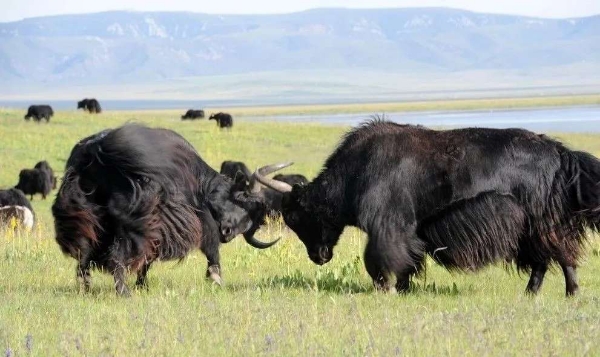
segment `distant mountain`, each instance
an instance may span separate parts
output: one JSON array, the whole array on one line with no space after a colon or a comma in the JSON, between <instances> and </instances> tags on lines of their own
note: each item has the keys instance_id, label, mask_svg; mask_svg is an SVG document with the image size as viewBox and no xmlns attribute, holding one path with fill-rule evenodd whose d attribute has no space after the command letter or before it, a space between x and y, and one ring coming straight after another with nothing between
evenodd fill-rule
<instances>
[{"instance_id":1,"label":"distant mountain","mask_svg":"<svg viewBox=\"0 0 600 357\"><path fill-rule=\"evenodd\" d=\"M335 70L372 70L405 73L446 72L486 70L528 70L585 64L600 65L600 16L556 20L514 16L482 14L443 8L411 8L370 10L320 9L281 15L218 15L166 12L115 12L35 18L9 23L0 23L0 81L13 84L68 83L92 84L153 82L166 79L276 71Z\"/></svg>"}]
</instances>

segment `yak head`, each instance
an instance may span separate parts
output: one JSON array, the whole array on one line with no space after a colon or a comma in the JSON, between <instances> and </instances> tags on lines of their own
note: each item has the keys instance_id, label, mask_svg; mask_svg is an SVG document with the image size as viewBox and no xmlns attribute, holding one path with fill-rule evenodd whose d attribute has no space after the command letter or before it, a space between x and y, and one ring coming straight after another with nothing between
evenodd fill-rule
<instances>
[{"instance_id":1,"label":"yak head","mask_svg":"<svg viewBox=\"0 0 600 357\"><path fill-rule=\"evenodd\" d=\"M82 100L77 102L77 109L85 109L87 104L88 99L84 99Z\"/></svg>"},{"instance_id":2,"label":"yak head","mask_svg":"<svg viewBox=\"0 0 600 357\"><path fill-rule=\"evenodd\" d=\"M308 192L309 186L296 184L292 186L284 182L268 178L263 175L257 170L254 174L258 182L283 194L282 205L282 215L285 222L288 227L293 230L306 247L309 258L315 263L319 265L323 265L331 260L333 256L333 249L336 244L343 229L334 226L326 222L320 214L311 206L311 201L308 197Z\"/></svg>"}]
</instances>

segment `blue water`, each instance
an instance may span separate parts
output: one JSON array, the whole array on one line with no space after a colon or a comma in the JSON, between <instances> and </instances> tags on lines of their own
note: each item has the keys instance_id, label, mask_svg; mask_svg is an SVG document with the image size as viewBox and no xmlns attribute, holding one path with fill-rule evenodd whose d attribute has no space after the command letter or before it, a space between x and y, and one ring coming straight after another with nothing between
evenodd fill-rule
<instances>
[{"instance_id":1,"label":"blue water","mask_svg":"<svg viewBox=\"0 0 600 357\"><path fill-rule=\"evenodd\" d=\"M579 107L569 107L534 109L471 111L432 112L396 113L378 113L385 114L386 119L399 123L410 124L418 124L430 127L456 128L463 127L521 128L539 132L561 132L600 133L600 106L581 106ZM369 119L372 114L359 114L313 115L282 116L258 118L247 118L251 120L273 120L298 123L307 122L314 122L318 123L355 126Z\"/></svg>"},{"instance_id":2,"label":"blue water","mask_svg":"<svg viewBox=\"0 0 600 357\"><path fill-rule=\"evenodd\" d=\"M600 133L600 106L578 106L571 107L501 110L463 111L435 112L343 114L278 116L262 117L247 117L243 120L297 122L313 122L338 125L349 125L354 126L369 119L372 114L384 114L387 119L398 123L419 124L430 127L437 127L454 128L471 126L501 128L517 127L539 132L581 132ZM214 101L206 102L200 101L158 100L106 100L101 103L104 110L142 110L165 109L180 109L183 113L190 108L196 108L200 109L208 106L231 107L251 104L241 102L229 101ZM76 101L48 101L40 104L51 104L55 110L76 110ZM22 108L24 112L31 103L24 101L0 101L0 107Z\"/></svg>"}]
</instances>

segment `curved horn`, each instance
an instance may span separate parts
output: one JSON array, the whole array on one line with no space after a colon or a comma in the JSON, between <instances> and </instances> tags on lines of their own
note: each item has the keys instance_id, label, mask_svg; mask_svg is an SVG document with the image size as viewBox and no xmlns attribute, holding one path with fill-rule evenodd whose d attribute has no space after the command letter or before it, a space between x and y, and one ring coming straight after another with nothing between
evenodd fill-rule
<instances>
[{"instance_id":1,"label":"curved horn","mask_svg":"<svg viewBox=\"0 0 600 357\"><path fill-rule=\"evenodd\" d=\"M260 249L265 249L270 247L277 243L280 239L279 237L275 240L271 242L266 243L258 240L253 236L255 235L248 232L243 234L244 238L248 244L252 246L253 247Z\"/></svg>"},{"instance_id":2,"label":"curved horn","mask_svg":"<svg viewBox=\"0 0 600 357\"><path fill-rule=\"evenodd\" d=\"M286 183L271 179L265 177L265 176L289 166L293 165L293 161L284 163L275 164L264 166L258 169L253 173L252 178L253 176L251 191L255 193L260 191L260 186L256 183L257 181L267 186L280 192L287 192L291 191L291 186ZM273 186L280 185L279 189ZM264 183L265 180L271 183ZM285 188L289 185L289 189ZM282 185L287 185L285 186L280 186Z\"/></svg>"}]
</instances>

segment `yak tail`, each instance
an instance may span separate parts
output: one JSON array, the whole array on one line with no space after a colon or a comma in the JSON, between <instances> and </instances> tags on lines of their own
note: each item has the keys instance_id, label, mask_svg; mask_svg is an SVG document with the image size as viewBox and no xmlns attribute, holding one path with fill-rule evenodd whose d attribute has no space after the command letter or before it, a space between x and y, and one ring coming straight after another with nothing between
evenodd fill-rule
<instances>
[{"instance_id":1,"label":"yak tail","mask_svg":"<svg viewBox=\"0 0 600 357\"><path fill-rule=\"evenodd\" d=\"M584 220L586 226L596 231L600 231L600 160L587 152L577 151L571 151L563 160L563 168L567 173L566 191L568 195L568 199L572 212Z\"/></svg>"}]
</instances>

